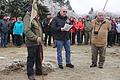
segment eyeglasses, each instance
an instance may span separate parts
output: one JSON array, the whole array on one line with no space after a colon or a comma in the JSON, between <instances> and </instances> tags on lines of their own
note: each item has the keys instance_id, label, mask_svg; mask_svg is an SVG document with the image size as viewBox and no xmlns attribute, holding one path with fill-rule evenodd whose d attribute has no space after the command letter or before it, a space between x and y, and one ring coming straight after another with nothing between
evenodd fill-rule
<instances>
[{"instance_id":1,"label":"eyeglasses","mask_svg":"<svg viewBox=\"0 0 120 80\"><path fill-rule=\"evenodd\" d=\"M63 11L63 13L67 13L67 11Z\"/></svg>"}]
</instances>

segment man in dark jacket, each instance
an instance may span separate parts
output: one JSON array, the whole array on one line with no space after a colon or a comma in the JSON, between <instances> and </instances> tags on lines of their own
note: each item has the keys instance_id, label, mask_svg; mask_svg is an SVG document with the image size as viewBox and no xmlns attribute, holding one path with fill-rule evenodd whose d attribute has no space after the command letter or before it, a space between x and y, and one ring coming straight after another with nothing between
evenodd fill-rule
<instances>
[{"instance_id":1,"label":"man in dark jacket","mask_svg":"<svg viewBox=\"0 0 120 80\"><path fill-rule=\"evenodd\" d=\"M49 15L48 13L47 18L46 17L43 21L43 26L45 33L45 40L44 38L45 42L44 45L47 46L47 38L48 40L48 45L51 46L51 26L52 18L50 13Z\"/></svg>"},{"instance_id":2,"label":"man in dark jacket","mask_svg":"<svg viewBox=\"0 0 120 80\"><path fill-rule=\"evenodd\" d=\"M70 23L70 21L67 17L67 8L66 7L62 7L60 11L57 16L53 19L52 24L52 32L54 33L54 37L56 41L57 51L57 57L58 65L60 69L63 69L62 56L62 47L64 46L66 52L65 56L66 54L66 67L74 68L73 67L75 66L71 64L70 55L71 57L70 50L70 40L69 36L70 32L65 30L65 25L66 23Z\"/></svg>"}]
</instances>

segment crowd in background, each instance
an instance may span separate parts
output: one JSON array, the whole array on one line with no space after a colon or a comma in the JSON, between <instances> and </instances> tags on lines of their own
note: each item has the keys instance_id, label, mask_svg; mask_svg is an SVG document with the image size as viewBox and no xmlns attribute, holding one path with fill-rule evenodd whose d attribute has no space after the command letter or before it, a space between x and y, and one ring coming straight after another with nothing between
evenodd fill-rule
<instances>
[{"instance_id":1,"label":"crowd in background","mask_svg":"<svg viewBox=\"0 0 120 80\"><path fill-rule=\"evenodd\" d=\"M1 47L2 47L6 48L9 44L10 43L11 43L16 46L19 47L23 44L25 43L24 25L24 22L23 22L21 17L17 17L16 19L16 17L0 16L0 43ZM74 44L81 45L87 45L91 43L91 28L90 30L91 26L91 22L92 20L89 15L84 16L86 17L79 17L78 19L73 17L72 15L70 18L71 23L72 21L73 26L70 30L70 37L71 45L76 45ZM108 41L107 45L109 48L113 46L114 45L119 45L120 47L120 17L106 17L106 19L108 19L111 23L111 31L108 32ZM51 26L52 28L51 24L53 17L52 18L51 14L48 14L46 18L41 22L42 28L45 35L44 38L44 44L45 46L49 45L47 46L52 46L51 42L52 43L53 41L53 47L55 48L54 32L53 34L51 31Z\"/></svg>"},{"instance_id":2,"label":"crowd in background","mask_svg":"<svg viewBox=\"0 0 120 80\"><path fill-rule=\"evenodd\" d=\"M74 44L81 45L89 45L91 42L91 22L92 20L89 15L84 16L86 17L79 17L78 19L73 17L72 15L70 18L71 23L72 21L73 26L70 31L70 37L71 45L76 45ZM119 45L120 47L120 17L114 17L116 18L112 17L107 17L105 18L111 22L111 31L108 32L108 39L107 43L108 41L107 45L109 48L113 46L114 45ZM45 42L45 47L47 44L47 38L48 40L48 45L51 46L51 38L53 34L53 41L55 41L54 39L54 35L55 34L51 33L51 27L53 26L47 25L51 22L52 18L49 13L49 16L45 19L43 21L43 30L45 34L45 40L44 38Z\"/></svg>"},{"instance_id":3,"label":"crowd in background","mask_svg":"<svg viewBox=\"0 0 120 80\"><path fill-rule=\"evenodd\" d=\"M24 24L21 17L16 17L18 18L14 17L11 17L11 18L7 16L0 16L0 43L1 47L6 48L8 48L6 47L10 44L8 43L11 43L16 46L19 47L25 42L24 29Z\"/></svg>"},{"instance_id":4,"label":"crowd in background","mask_svg":"<svg viewBox=\"0 0 120 80\"><path fill-rule=\"evenodd\" d=\"M74 18L72 16L71 19L73 23L73 26L71 30L71 36L70 34L71 38L71 45L78 44L78 45L82 44L86 45L90 44L91 36L91 28L90 30L91 25L90 25L92 20L91 20L89 16L88 15L83 18L79 18L78 21ZM108 32L108 41L107 45L108 47L112 47L112 46L117 44L118 45L120 46L120 17L112 18L114 17L106 17L106 19L108 19L111 23L111 31ZM76 39L75 36L77 36L77 40L74 39Z\"/></svg>"}]
</instances>

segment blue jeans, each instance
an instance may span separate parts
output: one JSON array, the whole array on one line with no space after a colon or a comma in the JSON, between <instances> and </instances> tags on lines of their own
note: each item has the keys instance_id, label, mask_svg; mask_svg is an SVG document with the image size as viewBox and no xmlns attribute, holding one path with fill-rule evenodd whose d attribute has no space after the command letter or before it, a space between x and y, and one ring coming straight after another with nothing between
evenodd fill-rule
<instances>
[{"instance_id":1,"label":"blue jeans","mask_svg":"<svg viewBox=\"0 0 120 80\"><path fill-rule=\"evenodd\" d=\"M8 33L1 33L1 47L6 47L7 45L7 41Z\"/></svg>"},{"instance_id":2,"label":"blue jeans","mask_svg":"<svg viewBox=\"0 0 120 80\"><path fill-rule=\"evenodd\" d=\"M71 55L70 50L70 40L64 41L56 40L57 52L57 57L58 65L62 65L62 49L64 45L65 50L66 54L65 52L66 61L66 64L70 64L71 63L70 58Z\"/></svg>"}]
</instances>

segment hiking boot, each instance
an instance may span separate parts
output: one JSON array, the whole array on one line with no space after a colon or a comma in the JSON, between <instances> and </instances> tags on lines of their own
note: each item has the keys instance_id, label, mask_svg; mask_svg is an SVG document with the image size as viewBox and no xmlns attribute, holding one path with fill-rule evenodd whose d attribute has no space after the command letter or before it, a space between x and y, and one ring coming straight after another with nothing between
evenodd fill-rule
<instances>
[{"instance_id":1,"label":"hiking boot","mask_svg":"<svg viewBox=\"0 0 120 80\"><path fill-rule=\"evenodd\" d=\"M30 80L36 80L34 76L35 75L32 75L27 78Z\"/></svg>"},{"instance_id":2,"label":"hiking boot","mask_svg":"<svg viewBox=\"0 0 120 80\"><path fill-rule=\"evenodd\" d=\"M44 44L45 48L47 45L45 42Z\"/></svg>"},{"instance_id":3,"label":"hiking boot","mask_svg":"<svg viewBox=\"0 0 120 80\"><path fill-rule=\"evenodd\" d=\"M110 48L113 47L109 45L106 47Z\"/></svg>"},{"instance_id":4,"label":"hiking boot","mask_svg":"<svg viewBox=\"0 0 120 80\"><path fill-rule=\"evenodd\" d=\"M63 65L58 65L60 69L63 69Z\"/></svg>"},{"instance_id":5,"label":"hiking boot","mask_svg":"<svg viewBox=\"0 0 120 80\"><path fill-rule=\"evenodd\" d=\"M104 67L100 65L97 67L101 69Z\"/></svg>"},{"instance_id":6,"label":"hiking boot","mask_svg":"<svg viewBox=\"0 0 120 80\"><path fill-rule=\"evenodd\" d=\"M74 68L74 65L70 64L66 64L66 67L73 68Z\"/></svg>"},{"instance_id":7,"label":"hiking boot","mask_svg":"<svg viewBox=\"0 0 120 80\"><path fill-rule=\"evenodd\" d=\"M54 48L58 47L54 44L53 47Z\"/></svg>"},{"instance_id":8,"label":"hiking boot","mask_svg":"<svg viewBox=\"0 0 120 80\"><path fill-rule=\"evenodd\" d=\"M97 64L92 64L91 63L90 68L95 67L97 67Z\"/></svg>"}]
</instances>

